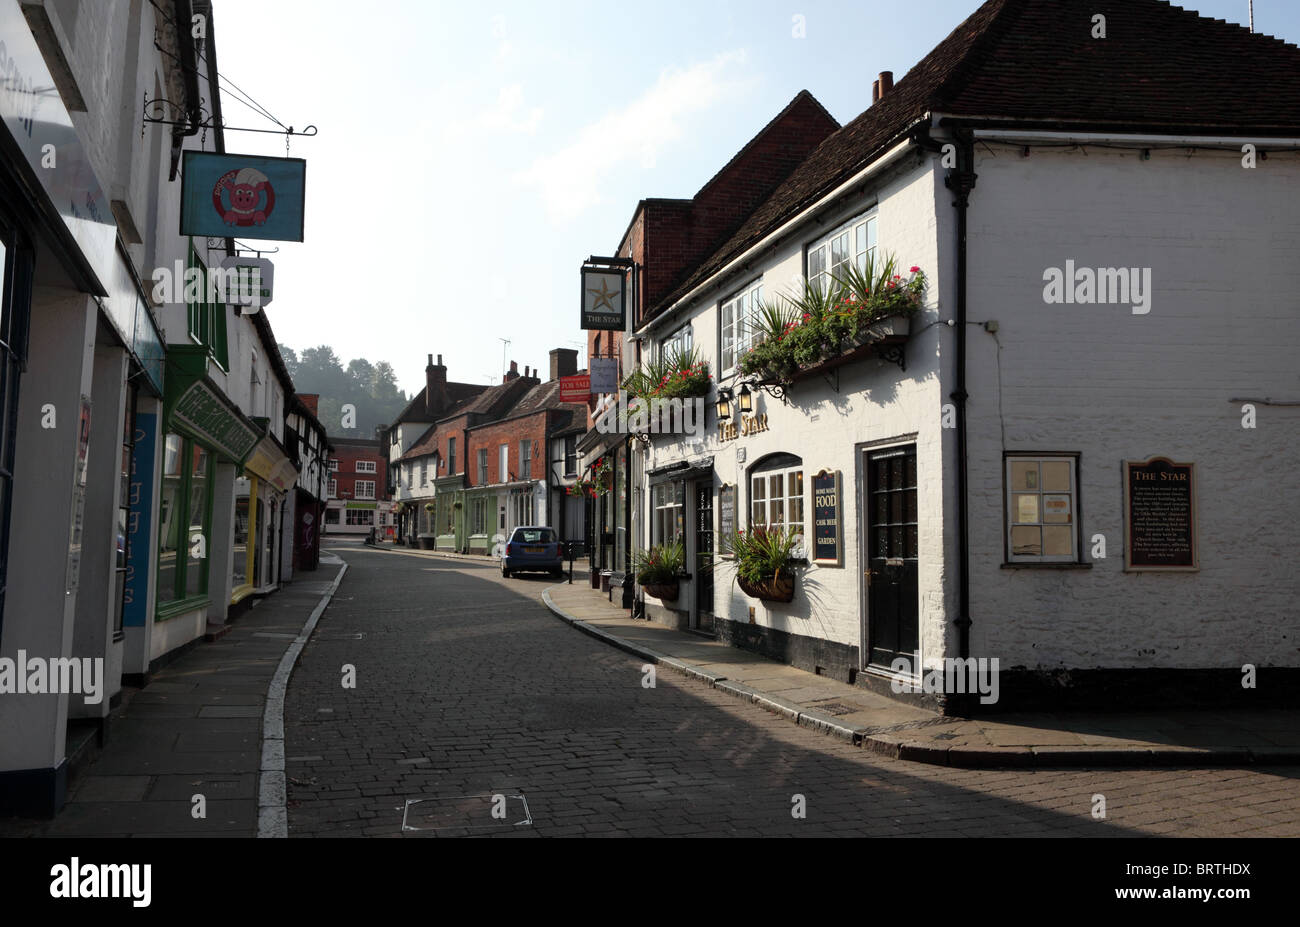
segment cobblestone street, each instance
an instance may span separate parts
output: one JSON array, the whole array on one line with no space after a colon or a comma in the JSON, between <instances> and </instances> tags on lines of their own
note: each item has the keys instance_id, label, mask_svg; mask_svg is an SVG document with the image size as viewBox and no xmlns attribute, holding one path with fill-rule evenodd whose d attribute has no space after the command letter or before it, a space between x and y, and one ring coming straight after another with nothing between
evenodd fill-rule
<instances>
[{"instance_id":1,"label":"cobblestone street","mask_svg":"<svg viewBox=\"0 0 1300 927\"><path fill-rule=\"evenodd\" d=\"M285 716L290 835L691 835L1300 836L1300 769L973 770L938 767L887 759L802 727L680 675L660 670L653 688L645 688L641 661L566 626L544 608L539 597L554 579L528 576L506 580L491 566L336 543L350 569L291 678ZM1105 796L1105 819L1092 817L1095 795ZM356 688L343 687L346 664L356 667ZM493 817L493 795L504 797Z\"/></svg>"}]
</instances>

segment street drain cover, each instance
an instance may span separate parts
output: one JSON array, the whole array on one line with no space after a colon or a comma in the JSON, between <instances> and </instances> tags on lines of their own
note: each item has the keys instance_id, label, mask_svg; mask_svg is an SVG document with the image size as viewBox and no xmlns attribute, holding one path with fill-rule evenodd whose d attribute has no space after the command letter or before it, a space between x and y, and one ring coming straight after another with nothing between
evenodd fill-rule
<instances>
[{"instance_id":1,"label":"street drain cover","mask_svg":"<svg viewBox=\"0 0 1300 927\"><path fill-rule=\"evenodd\" d=\"M421 799L408 799L403 810L402 832L458 830L474 831L512 828L531 825L532 820L525 797L521 794L490 793L477 795L436 797Z\"/></svg>"},{"instance_id":2,"label":"street drain cover","mask_svg":"<svg viewBox=\"0 0 1300 927\"><path fill-rule=\"evenodd\" d=\"M861 709L856 708L837 702L827 702L825 703L817 703L812 706L817 710L825 712L834 716L839 716L848 714Z\"/></svg>"}]
</instances>

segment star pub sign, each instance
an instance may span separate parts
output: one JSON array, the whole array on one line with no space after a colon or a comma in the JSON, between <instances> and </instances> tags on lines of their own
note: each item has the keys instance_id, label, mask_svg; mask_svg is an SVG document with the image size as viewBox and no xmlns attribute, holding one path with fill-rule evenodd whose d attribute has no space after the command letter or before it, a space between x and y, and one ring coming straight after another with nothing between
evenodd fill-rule
<instances>
[{"instance_id":1,"label":"star pub sign","mask_svg":"<svg viewBox=\"0 0 1300 927\"><path fill-rule=\"evenodd\" d=\"M582 291L581 312L581 328L585 330L598 330L625 331L627 314L626 301L626 287L627 271L623 267L595 266L590 261L581 268Z\"/></svg>"}]
</instances>

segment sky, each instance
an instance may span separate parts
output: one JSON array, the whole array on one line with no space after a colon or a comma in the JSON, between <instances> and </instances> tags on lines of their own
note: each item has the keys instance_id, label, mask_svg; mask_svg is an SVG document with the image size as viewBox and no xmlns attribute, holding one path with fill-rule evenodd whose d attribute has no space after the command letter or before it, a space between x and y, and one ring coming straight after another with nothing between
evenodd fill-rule
<instances>
[{"instance_id":1,"label":"sky","mask_svg":"<svg viewBox=\"0 0 1300 927\"><path fill-rule=\"evenodd\" d=\"M286 126L316 125L319 135L291 140L289 154L307 160L305 236L302 243L263 242L275 264L275 297L265 310L280 343L296 350L328 343L342 359L387 360L408 394L422 388L427 354L441 354L453 382L497 383L510 360L547 371L552 347L578 348L583 367L585 338L579 327L578 270L586 256L613 253L642 197L690 197L803 88L809 90L842 125L870 106L871 83L880 71L892 70L896 81L979 6L978 0L751 0L692 0L630 4L550 2L458 3L415 0L214 0L214 35L221 74ZM278 128L227 91L223 95L227 151L284 156L284 136L234 132L230 128ZM1300 1L1254 0L1255 30L1300 43ZM1206 16L1246 24L1249 0L1185 0L1178 5Z\"/></svg>"}]
</instances>

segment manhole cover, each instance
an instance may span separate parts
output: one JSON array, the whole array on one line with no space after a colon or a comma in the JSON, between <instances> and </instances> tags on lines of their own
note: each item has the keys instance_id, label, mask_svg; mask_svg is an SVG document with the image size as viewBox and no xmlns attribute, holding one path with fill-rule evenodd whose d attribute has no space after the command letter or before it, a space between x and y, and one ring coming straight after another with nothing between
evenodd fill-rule
<instances>
[{"instance_id":1,"label":"manhole cover","mask_svg":"<svg viewBox=\"0 0 1300 927\"><path fill-rule=\"evenodd\" d=\"M837 702L827 702L825 703L815 703L812 707L817 710L825 712L834 716L839 716L848 714L862 709L853 707Z\"/></svg>"},{"instance_id":2,"label":"manhole cover","mask_svg":"<svg viewBox=\"0 0 1300 927\"><path fill-rule=\"evenodd\" d=\"M532 821L525 797L521 794L492 793L478 795L437 797L407 800L403 812L402 831L484 830L530 826Z\"/></svg>"}]
</instances>

